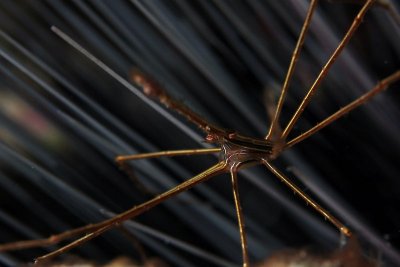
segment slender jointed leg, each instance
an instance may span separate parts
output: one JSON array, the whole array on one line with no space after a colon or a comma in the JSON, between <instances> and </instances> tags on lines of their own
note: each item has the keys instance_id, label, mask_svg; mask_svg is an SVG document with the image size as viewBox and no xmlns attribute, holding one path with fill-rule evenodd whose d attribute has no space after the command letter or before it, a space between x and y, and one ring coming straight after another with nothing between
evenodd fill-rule
<instances>
[{"instance_id":1,"label":"slender jointed leg","mask_svg":"<svg viewBox=\"0 0 400 267\"><path fill-rule=\"evenodd\" d=\"M230 171L232 186L235 205L238 222L239 229L241 241L241 245L243 260L243 267L249 267L249 259L247 249L247 240L245 230L244 218L240 202L239 191L237 177L237 167L233 166Z\"/></svg>"},{"instance_id":2,"label":"slender jointed leg","mask_svg":"<svg viewBox=\"0 0 400 267\"><path fill-rule=\"evenodd\" d=\"M269 119L268 123L270 124L270 128L269 131L271 130L272 124L271 124L274 119L276 108L277 110L277 103L276 103L273 90L266 90L264 94L264 105L266 109L266 112ZM282 128L279 121L277 121L275 126L273 130L273 134L272 131L268 140L266 136L264 139L271 142L275 141L276 143L276 137L279 138L282 132Z\"/></svg>"},{"instance_id":3,"label":"slender jointed leg","mask_svg":"<svg viewBox=\"0 0 400 267\"><path fill-rule=\"evenodd\" d=\"M283 182L291 189L303 199L317 211L327 219L339 229L341 233L342 233L348 237L352 235L351 231L342 223L336 218L323 208L306 194L297 186L292 182L289 179L266 160L262 160L262 163L277 177Z\"/></svg>"},{"instance_id":4,"label":"slender jointed leg","mask_svg":"<svg viewBox=\"0 0 400 267\"><path fill-rule=\"evenodd\" d=\"M400 25L400 15L397 11L396 7L393 2L392 2L389 0L376 0L376 6L378 6L385 9L392 18L393 18L394 22ZM329 0L329 2L346 3L357 3L361 4L366 2L366 0Z\"/></svg>"},{"instance_id":5,"label":"slender jointed leg","mask_svg":"<svg viewBox=\"0 0 400 267\"><path fill-rule=\"evenodd\" d=\"M55 244L66 239L85 234L84 236L70 244L63 247L51 253L38 258L38 261L47 260L71 249L88 241L102 233L117 226L127 220L131 219L156 206L166 200L203 182L216 175L226 172L226 163L222 161L201 173L165 192L144 203L134 207L110 219L94 224L87 225L87 226L64 232L60 234L51 236L48 239L23 241L19 242L0 245L0 251L12 250L30 247L38 247ZM28 244L30 246L26 246L24 243Z\"/></svg>"},{"instance_id":6,"label":"slender jointed leg","mask_svg":"<svg viewBox=\"0 0 400 267\"><path fill-rule=\"evenodd\" d=\"M55 235L50 236L49 238L33 240L21 241L4 244L0 244L0 251L16 250L32 248L39 247L44 247L56 244L63 240L77 236L99 229L98 224L90 224L85 226L71 230ZM199 149L187 150L167 151L134 155L119 156L115 159L118 164L122 164L129 160L152 158L163 156L170 156L191 155L206 154L210 153L219 152L221 148L214 148L210 149Z\"/></svg>"},{"instance_id":7,"label":"slender jointed leg","mask_svg":"<svg viewBox=\"0 0 400 267\"><path fill-rule=\"evenodd\" d=\"M121 155L116 157L115 160L120 169L124 171L127 175L141 190L149 195L153 196L154 194L142 183L140 181L136 176L131 166L126 163L130 161L142 159L157 158L162 157L185 156L200 155L204 154L217 153L222 150L219 148L212 148L208 149L191 149L183 150L163 151L159 152L147 153L128 155Z\"/></svg>"},{"instance_id":8,"label":"slender jointed leg","mask_svg":"<svg viewBox=\"0 0 400 267\"><path fill-rule=\"evenodd\" d=\"M306 34L308 30L313 13L318 2L318 0L313 0L311 2L299 37L295 48L292 55L290 64L283 84L278 102L273 119L272 119L268 134L265 138L266 139L271 141L276 138L277 128L279 125L279 119L283 104L285 100L286 93L290 84L291 79L298 59L305 39Z\"/></svg>"},{"instance_id":9,"label":"slender jointed leg","mask_svg":"<svg viewBox=\"0 0 400 267\"><path fill-rule=\"evenodd\" d=\"M54 245L66 239L72 238L98 229L95 224L88 224L88 225L63 232L59 234L53 235L47 238L42 239L28 240L13 242L4 244L0 244L0 252L5 251L18 250L41 247L45 247L49 246Z\"/></svg>"},{"instance_id":10,"label":"slender jointed leg","mask_svg":"<svg viewBox=\"0 0 400 267\"><path fill-rule=\"evenodd\" d=\"M51 259L68 251L85 243L98 236L116 226L116 225L113 224L109 224L99 229L95 230L76 240L58 249L45 255L39 257L35 259L34 264L38 264Z\"/></svg>"},{"instance_id":11,"label":"slender jointed leg","mask_svg":"<svg viewBox=\"0 0 400 267\"><path fill-rule=\"evenodd\" d=\"M117 156L115 160L118 164L122 164L128 161L142 159L156 158L163 157L184 156L198 155L214 153L217 153L221 151L221 148L212 148L208 149L192 149L182 150L164 151L149 153L126 155Z\"/></svg>"},{"instance_id":12,"label":"slender jointed leg","mask_svg":"<svg viewBox=\"0 0 400 267\"><path fill-rule=\"evenodd\" d=\"M352 102L345 106L340 109L336 112L319 123L315 126L304 133L291 140L286 144L285 148L288 148L300 142L310 136L314 134L320 130L346 114L352 110L363 104L369 100L374 96L385 89L392 84L400 80L400 71L398 71L378 82L374 88Z\"/></svg>"},{"instance_id":13,"label":"slender jointed leg","mask_svg":"<svg viewBox=\"0 0 400 267\"><path fill-rule=\"evenodd\" d=\"M313 96L330 69L331 67L350 40L356 30L362 21L363 18L369 8L374 4L375 0L367 0L355 18L352 24L348 30L344 37L327 62L323 67L321 71L311 87L304 98L296 111L292 117L281 135L281 139L286 140L286 139L297 121L300 117L302 113L311 100L312 96Z\"/></svg>"}]
</instances>

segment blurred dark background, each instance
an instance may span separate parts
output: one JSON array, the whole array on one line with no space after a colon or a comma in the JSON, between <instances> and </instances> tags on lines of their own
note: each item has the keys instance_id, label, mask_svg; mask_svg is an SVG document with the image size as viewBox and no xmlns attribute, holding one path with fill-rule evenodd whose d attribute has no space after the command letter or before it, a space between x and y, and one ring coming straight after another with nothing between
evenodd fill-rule
<instances>
[{"instance_id":1,"label":"blurred dark background","mask_svg":"<svg viewBox=\"0 0 400 267\"><path fill-rule=\"evenodd\" d=\"M203 133L178 115L138 96L139 89L132 85L128 88L109 75L51 31L53 24L106 64L123 79L129 82L129 73L135 68L145 71L160 82L169 93L189 106L213 123L256 137L265 136L268 124L265 95L270 91L277 99L309 2L304 0L264 1L154 1L49 0L45 1L0 1L0 242L39 238L107 218L166 190L212 165L218 159L213 156L199 156L134 162L133 167L140 182L132 180L113 163L116 155L205 147ZM365 105L283 154L275 164L316 200L347 224L359 237L366 254L378 258L386 266L400 266L400 165L399 82ZM121 255L126 255L138 262L143 261L143 252L148 257L158 257L173 266L238 266L241 262L240 244L229 179L222 175L134 219L138 224L125 225L130 234L114 230L69 253L101 264ZM337 230L303 202L264 168L256 167L240 174L240 191L245 215L251 260L257 262L282 249L308 247L322 252L339 248L340 237ZM294 137L373 87L377 81L400 69L400 44L399 1L391 1L391 10L377 4L368 12L355 36L335 64L292 133ZM362 5L343 1L320 1L295 73L282 114L281 123L286 123ZM0 264L15 265L29 261L57 247L0 253ZM178 248L171 238L152 235L139 229L142 225L189 244ZM303 174L297 178L290 167Z\"/></svg>"}]
</instances>

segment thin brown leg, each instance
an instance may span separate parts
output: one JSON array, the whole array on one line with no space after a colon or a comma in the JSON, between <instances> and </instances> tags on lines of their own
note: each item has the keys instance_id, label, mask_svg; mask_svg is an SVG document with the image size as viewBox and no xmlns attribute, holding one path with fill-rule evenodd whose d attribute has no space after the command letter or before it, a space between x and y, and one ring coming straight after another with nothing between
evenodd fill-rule
<instances>
[{"instance_id":1,"label":"thin brown leg","mask_svg":"<svg viewBox=\"0 0 400 267\"><path fill-rule=\"evenodd\" d=\"M286 144L285 149L290 147L298 143L319 131L320 130L346 114L352 110L363 104L369 100L374 96L385 89L392 84L400 80L400 71L398 71L379 82L377 84L373 89L363 95L347 105L343 107L336 112L319 123L315 126L304 133L291 140Z\"/></svg>"},{"instance_id":2,"label":"thin brown leg","mask_svg":"<svg viewBox=\"0 0 400 267\"><path fill-rule=\"evenodd\" d=\"M96 230L64 246L56 250L45 255L39 257L35 259L34 264L39 264L49 260L57 256L67 252L70 250L83 244L98 236L116 226L115 224L109 224L101 228Z\"/></svg>"},{"instance_id":3,"label":"thin brown leg","mask_svg":"<svg viewBox=\"0 0 400 267\"><path fill-rule=\"evenodd\" d=\"M392 2L387 0L377 0L376 2L376 6L381 6L379 7L384 8L393 19L396 23L400 25L400 16L396 8ZM342 3L349 3L362 4L366 2L366 0L328 0L329 2Z\"/></svg>"},{"instance_id":4,"label":"thin brown leg","mask_svg":"<svg viewBox=\"0 0 400 267\"><path fill-rule=\"evenodd\" d=\"M232 186L235 205L238 222L239 229L241 241L241 245L243 260L243 267L248 267L250 266L248 254L247 249L247 240L245 230L244 218L240 202L239 192L237 178L237 168L233 167L230 172L231 176Z\"/></svg>"},{"instance_id":5,"label":"thin brown leg","mask_svg":"<svg viewBox=\"0 0 400 267\"><path fill-rule=\"evenodd\" d=\"M156 158L163 157L184 156L199 155L206 154L217 153L221 151L221 148L212 148L208 149L191 149L183 150L163 151L150 153L146 153L130 155L125 155L117 156L114 160L119 164L121 164L127 161L142 159Z\"/></svg>"},{"instance_id":6,"label":"thin brown leg","mask_svg":"<svg viewBox=\"0 0 400 267\"><path fill-rule=\"evenodd\" d=\"M18 250L41 247L45 247L49 246L54 245L66 239L75 237L82 234L96 230L98 228L96 224L88 224L88 225L63 232L59 234L53 235L49 237L44 239L40 239L20 241L2 244L0 244L0 252L7 251Z\"/></svg>"},{"instance_id":7,"label":"thin brown leg","mask_svg":"<svg viewBox=\"0 0 400 267\"><path fill-rule=\"evenodd\" d=\"M300 105L291 119L284 130L281 136L281 139L285 140L288 136L293 127L308 104L323 80L328 73L332 65L336 60L349 41L360 24L364 16L369 8L374 4L375 0L368 0L363 6L356 17L342 40L329 59L321 71L311 87L302 101Z\"/></svg>"},{"instance_id":8,"label":"thin brown leg","mask_svg":"<svg viewBox=\"0 0 400 267\"><path fill-rule=\"evenodd\" d=\"M55 235L49 237L44 239L30 240L21 241L3 244L0 244L0 251L19 250L38 247L44 247L56 244L66 239L75 237L76 236L93 231L100 227L96 224L91 224L71 230ZM119 165L129 160L152 158L164 156L170 156L193 155L206 154L210 153L219 152L221 148L214 148L210 149L198 149L188 150L166 151L152 153L136 154L138 155L117 156L116 161Z\"/></svg>"},{"instance_id":9,"label":"thin brown leg","mask_svg":"<svg viewBox=\"0 0 400 267\"><path fill-rule=\"evenodd\" d=\"M131 166L126 163L129 161L143 159L155 158L164 157L183 156L200 155L204 154L217 153L222 150L219 148L213 148L209 149L192 149L184 150L164 151L151 153L147 153L128 155L122 155L115 157L115 161L118 165L136 185L140 190L153 197L154 193L150 190L142 183L140 181L136 176Z\"/></svg>"},{"instance_id":10,"label":"thin brown leg","mask_svg":"<svg viewBox=\"0 0 400 267\"><path fill-rule=\"evenodd\" d=\"M279 126L279 119L283 104L284 104L286 93L290 84L291 79L303 45L305 38L307 32L310 24L311 19L317 4L319 0L312 0L309 7L306 17L302 27L301 32L291 58L291 60L284 82L281 92L279 100L276 108L275 113L270 126L269 131L265 139L269 140L273 140L277 137L275 135L277 131L277 127Z\"/></svg>"},{"instance_id":11,"label":"thin brown leg","mask_svg":"<svg viewBox=\"0 0 400 267\"><path fill-rule=\"evenodd\" d=\"M266 90L263 95L264 100L264 104L266 111L267 115L269 119L268 123L269 123L271 128L271 123L274 119L277 108L277 103L276 103L273 90ZM268 140L271 141L271 140L275 140L275 137L280 137L280 136L282 132L282 128L279 122L279 120L277 120L276 125L274 128L273 132ZM265 138L267 141L267 136Z\"/></svg>"},{"instance_id":12,"label":"thin brown leg","mask_svg":"<svg viewBox=\"0 0 400 267\"><path fill-rule=\"evenodd\" d=\"M283 182L292 190L297 194L310 205L318 212L333 224L339 229L341 233L349 237L352 235L351 231L342 223L336 218L323 208L306 194L297 186L292 182L283 174L266 160L262 160L262 163L277 177Z\"/></svg>"},{"instance_id":13,"label":"thin brown leg","mask_svg":"<svg viewBox=\"0 0 400 267\"><path fill-rule=\"evenodd\" d=\"M55 244L63 240L88 233L88 234L73 242L49 254L43 256L37 259L39 261L47 260L51 258L67 251L75 247L88 241L102 233L129 219L133 218L154 207L166 200L180 193L189 189L198 184L203 182L216 175L225 172L226 166L225 162L221 161L210 168L186 181L167 191L144 203L134 207L110 219L95 224L91 224L86 226L54 235L46 239L23 241L0 245L0 251L13 250L24 248L40 247Z\"/></svg>"}]
</instances>

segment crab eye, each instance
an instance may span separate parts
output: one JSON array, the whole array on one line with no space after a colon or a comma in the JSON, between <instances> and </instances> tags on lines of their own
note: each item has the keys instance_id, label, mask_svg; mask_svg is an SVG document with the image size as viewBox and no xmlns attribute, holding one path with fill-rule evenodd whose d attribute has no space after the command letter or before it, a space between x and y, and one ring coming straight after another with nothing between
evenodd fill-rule
<instances>
[{"instance_id":1,"label":"crab eye","mask_svg":"<svg viewBox=\"0 0 400 267\"><path fill-rule=\"evenodd\" d=\"M205 138L206 141L209 142L215 142L217 139L217 135L213 134L207 134L207 136Z\"/></svg>"},{"instance_id":2,"label":"crab eye","mask_svg":"<svg viewBox=\"0 0 400 267\"><path fill-rule=\"evenodd\" d=\"M228 138L230 139L234 139L237 135L237 133L235 132L232 132L228 133Z\"/></svg>"}]
</instances>

